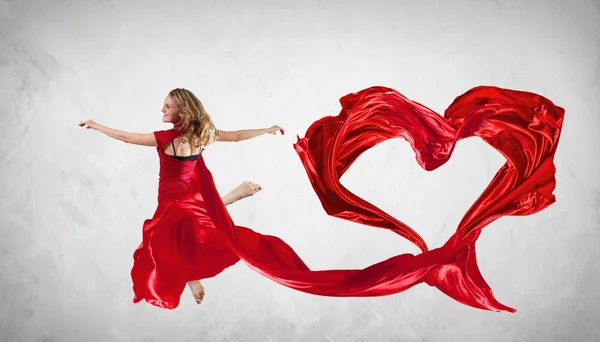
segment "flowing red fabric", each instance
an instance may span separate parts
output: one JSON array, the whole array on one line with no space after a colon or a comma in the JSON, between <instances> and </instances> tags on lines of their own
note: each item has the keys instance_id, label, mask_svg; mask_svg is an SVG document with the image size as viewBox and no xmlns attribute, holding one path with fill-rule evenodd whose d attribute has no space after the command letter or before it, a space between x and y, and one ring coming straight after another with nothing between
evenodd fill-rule
<instances>
[{"instance_id":1,"label":"flowing red fabric","mask_svg":"<svg viewBox=\"0 0 600 342\"><path fill-rule=\"evenodd\" d=\"M498 302L480 272L476 262L475 243L483 227L504 215L524 216L538 212L554 202L555 170L553 159L560 136L564 110L542 96L526 92L484 86L474 88L455 99L442 117L426 107L408 99L393 89L382 87L373 87L341 97L342 110L338 116L324 117L311 125L304 138L298 140L294 147L325 210L329 215L375 227L388 229L410 240L423 251L419 255L401 254L362 269L311 271L292 248L279 238L262 234L234 224L217 191L212 176L201 156L191 175L188 194L163 207L174 211L172 224L184 219L190 212L202 219L201 229L196 225L195 231L217 232L213 241L231 258L226 263L216 254L208 259L203 255L192 267L215 263L211 275L216 274L241 258L252 269L285 286L311 294L327 296L382 296L401 292L423 282L435 287L461 303L480 309L512 312L516 310ZM362 152L389 138L404 138L412 145L418 164L426 170L434 170L449 160L457 140L477 135L504 155L507 160L478 199L465 214L453 236L441 247L429 250L422 238L411 228L344 188L338 180ZM172 279L161 278L168 286L173 291L160 303L176 303L185 283L180 273L175 273ZM147 225L173 231L175 226L148 223ZM158 222L167 215L157 211L153 220ZM179 261L163 261L175 264ZM173 304L161 306L171 308Z\"/></svg>"}]
</instances>

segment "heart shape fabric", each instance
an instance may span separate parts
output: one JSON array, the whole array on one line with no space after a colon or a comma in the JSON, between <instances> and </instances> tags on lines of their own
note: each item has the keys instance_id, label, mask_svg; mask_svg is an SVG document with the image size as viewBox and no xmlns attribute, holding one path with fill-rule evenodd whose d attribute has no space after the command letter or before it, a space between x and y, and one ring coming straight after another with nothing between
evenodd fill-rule
<instances>
[{"instance_id":1,"label":"heart shape fabric","mask_svg":"<svg viewBox=\"0 0 600 342\"><path fill-rule=\"evenodd\" d=\"M522 216L538 212L554 202L555 174L554 157L558 143L565 110L543 97L533 93L486 86L475 87L455 99L443 116L389 88L376 86L341 97L342 110L338 116L328 116L314 122L294 146L305 168L311 183L325 210L329 215L375 227L388 229L410 240L422 250L420 254L400 254L363 269L353 270L310 270L292 248L279 238L262 234L234 224L216 190L213 178L201 157L197 164L194 179L207 205L207 211L217 228L226 235L230 246L247 265L261 274L285 286L314 295L363 297L389 295L403 291L423 282L435 287L461 303L480 309L515 312L516 310L498 302L480 272L476 261L475 242L486 225L505 215ZM458 140L478 136L502 154L507 160L481 195L465 214L456 231L443 246L431 250L414 230L348 190L340 184L340 178L361 153L387 139L402 137L410 143L420 166L429 171L437 169L449 159Z\"/></svg>"}]
</instances>

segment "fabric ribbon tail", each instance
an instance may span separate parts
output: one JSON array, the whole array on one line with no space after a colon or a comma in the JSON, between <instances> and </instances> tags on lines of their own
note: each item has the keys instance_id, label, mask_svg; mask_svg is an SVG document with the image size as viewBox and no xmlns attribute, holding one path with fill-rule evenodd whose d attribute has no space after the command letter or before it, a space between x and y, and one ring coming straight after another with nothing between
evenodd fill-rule
<instances>
[{"instance_id":1,"label":"fabric ribbon tail","mask_svg":"<svg viewBox=\"0 0 600 342\"><path fill-rule=\"evenodd\" d=\"M434 286L450 297L463 304L476 308L498 312L506 311L513 313L517 311L513 308L509 307L497 301L493 294L492 290L483 278L477 264L475 248L475 240L461 249L455 256L451 262L440 265L430 270L425 280L430 286Z\"/></svg>"}]
</instances>

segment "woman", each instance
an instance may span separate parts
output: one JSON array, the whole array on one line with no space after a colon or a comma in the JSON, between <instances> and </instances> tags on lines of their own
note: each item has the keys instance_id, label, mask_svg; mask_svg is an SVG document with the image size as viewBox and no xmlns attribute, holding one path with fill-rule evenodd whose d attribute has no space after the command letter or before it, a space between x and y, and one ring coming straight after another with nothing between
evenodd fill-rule
<instances>
[{"instance_id":1,"label":"woman","mask_svg":"<svg viewBox=\"0 0 600 342\"><path fill-rule=\"evenodd\" d=\"M267 133L274 134L279 130L283 135L285 130L275 125L269 128L233 131L223 131L216 129L210 117L197 97L189 90L178 88L169 92L162 105L163 122L174 124L172 129L143 134L126 132L101 125L91 120L80 122L79 126L97 130L111 137L130 144L157 147L160 163L158 206L153 218L145 221L143 229L143 241L134 254L134 265L131 273L135 295L134 303L144 300L156 306L172 309L177 307L181 293L187 282L197 303L201 304L205 291L199 280L214 276L238 261L239 257L231 251L224 236L215 229L214 225L206 213L204 202L198 191L198 183L194 177L194 168L204 147L215 141L234 142L250 139ZM260 191L260 185L250 182L244 182L221 199L226 206Z\"/></svg>"}]
</instances>

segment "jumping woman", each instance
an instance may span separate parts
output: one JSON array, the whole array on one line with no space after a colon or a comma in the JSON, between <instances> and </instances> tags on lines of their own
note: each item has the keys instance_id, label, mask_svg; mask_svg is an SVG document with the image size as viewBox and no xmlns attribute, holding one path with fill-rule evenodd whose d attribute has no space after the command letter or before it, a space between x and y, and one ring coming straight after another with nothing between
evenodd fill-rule
<instances>
[{"instance_id":1,"label":"jumping woman","mask_svg":"<svg viewBox=\"0 0 600 342\"><path fill-rule=\"evenodd\" d=\"M203 163L201 154L204 147L216 141L231 142L246 140L265 134L285 133L282 128L275 125L269 128L232 131L223 131L216 129L210 117L197 97L189 90L178 88L169 92L162 107L163 122L173 124L173 128L144 134L127 132L107 127L90 120L80 122L79 126L97 130L115 139L132 144L156 147L160 164L158 192L158 206L152 219L145 220L143 227L143 241L134 253L134 264L131 272L134 292L134 303L144 300L159 307L172 309L178 306L180 297L187 282L197 303L201 303L205 294L200 279L212 277L239 261L239 257L230 249L225 238L216 228L206 212L204 202L199 192L194 170L199 159ZM261 191L260 185L245 181L222 198L224 204L228 205Z\"/></svg>"}]
</instances>

